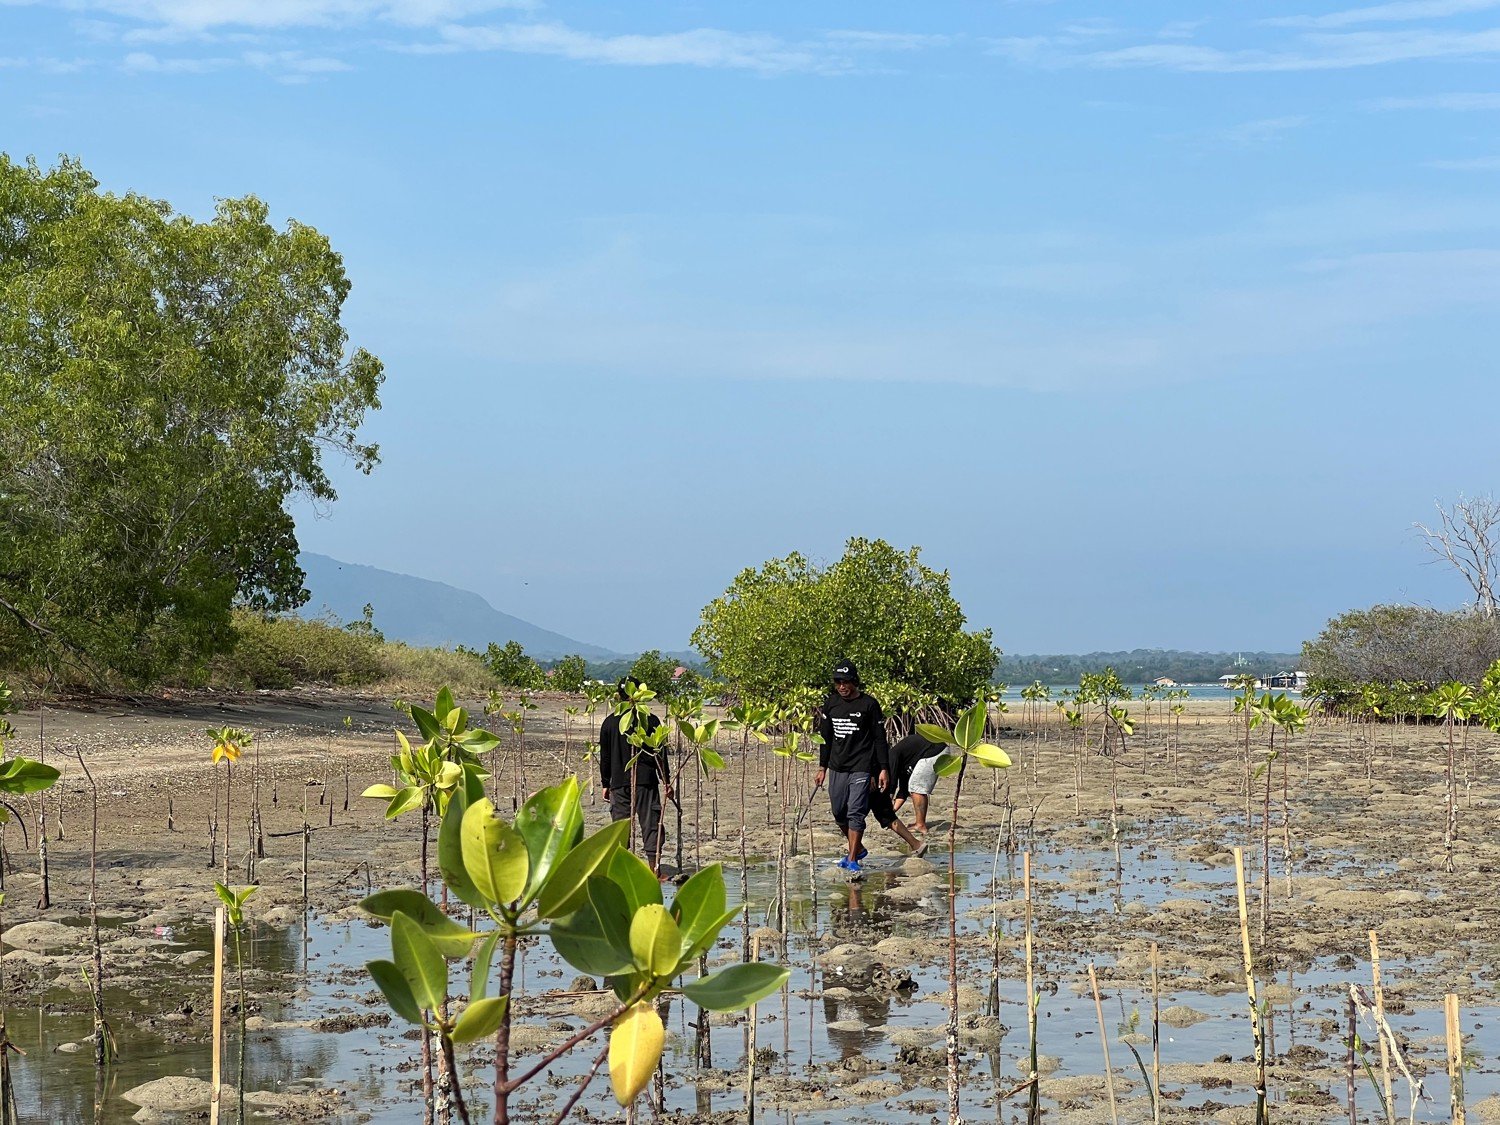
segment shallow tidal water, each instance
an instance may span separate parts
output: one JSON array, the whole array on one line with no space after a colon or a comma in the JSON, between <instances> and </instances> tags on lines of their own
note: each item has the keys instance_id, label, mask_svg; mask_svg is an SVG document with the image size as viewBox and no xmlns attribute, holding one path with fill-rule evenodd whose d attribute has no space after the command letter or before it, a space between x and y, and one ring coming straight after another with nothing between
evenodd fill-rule
<instances>
[{"instance_id":1,"label":"shallow tidal water","mask_svg":"<svg viewBox=\"0 0 1500 1125\"><path fill-rule=\"evenodd\" d=\"M855 1122L946 1117L945 1073L925 1062L903 1064L897 1040L940 1052L947 1014L946 901L940 888L915 897L900 888L914 879L889 852L860 885L846 884L828 861L819 861L810 880L806 858L787 863L786 949L767 932L783 929L775 913L778 865L761 862L751 872L749 923L765 940L762 956L793 967L788 989L760 1003L757 1024L759 1113L782 1122ZM331 1122L393 1125L420 1120L419 1048L406 1023L379 1019L385 1010L362 965L390 953L385 927L334 914L281 931L257 930L246 944L248 986L265 996L255 1014L270 1024L247 1037L246 1090L340 1090ZM1124 1120L1150 1120L1142 1076L1120 1030L1137 1012L1137 1050L1150 1068L1151 999L1148 976L1107 979L1111 958L1082 954L1054 936L1075 919L1115 916L1128 928L1132 912L1173 899L1199 899L1215 912L1236 910L1233 870L1187 862L1165 847L1136 843L1121 850L1118 880L1109 848L1042 852L1033 857L1032 872L1048 914L1039 934L1039 1051L1045 1058L1041 1103L1053 1120L1067 1120L1079 1105L1108 1104L1068 1080L1104 1074L1097 1015L1086 981L1090 958L1101 972L1105 1026ZM210 1076L209 1043L179 1036L184 990L167 978L148 993L107 992L105 1002L121 1050L96 1115L90 1017L75 992L41 991L33 1004L8 1009L9 1036L26 1054L12 1057L22 1121L60 1125L129 1122L138 1110L119 1095L140 1083L168 1075ZM965 850L959 854L958 918L962 933L990 932L993 900L1001 944L997 1010L993 1010L992 956L983 946L964 951L961 983L990 997L975 1014L1000 1021L968 1046L962 1101L966 1120L1024 1121L1024 1094L996 1103L1024 1077L1027 1045L1018 899L1020 858ZM1369 984L1369 962L1331 953L1307 971L1275 982L1289 987L1272 1012L1278 1054L1304 1045L1328 1053L1323 1082L1271 1083L1273 1103L1326 1104L1328 1119L1345 1120L1342 1030L1347 983ZM744 1107L745 1026L714 1023L710 1038L712 1066L699 1067L693 1005L670 1004L661 1111L667 1116L739 1111ZM1185 1006L1207 1018L1191 1026L1161 1027L1162 1066L1248 1061L1253 1047L1244 992L1162 990L1160 1007ZM909 970L916 989L826 997L841 975L825 956L840 944L871 946L888 937L912 939L924 950L915 963L887 967ZM525 1023L542 1023L552 1043L585 1023L570 997L536 1005L546 991L568 991L577 974L534 940L525 946L517 971ZM1431 1068L1416 1121L1448 1121L1448 1087L1442 1064L1443 1012L1429 1003L1390 1018ZM1464 1009L1478 1058L1466 1081L1468 1103L1500 1092L1500 1004ZM521 1092L520 1120L548 1120L600 1049L585 1044ZM1231 1065L1231 1083L1163 1079L1170 1109L1253 1104L1253 1092ZM601 1071L579 1103L596 1120L624 1119ZM488 1121L491 1068L465 1068L473 1119ZM207 926L152 935L179 952L210 947ZM1389 986L1429 967L1387 958L1382 969ZM1363 1072L1356 1077L1361 1120L1373 1119L1377 1100ZM713 954L722 961L737 959L742 930L734 923ZM226 1016L225 1080L234 1081L238 1031ZM195 975L195 996L212 970L207 959L176 972ZM725 870L731 900L739 898L739 872ZM1495 980L1476 980L1480 994L1496 997ZM1406 1087L1396 1080L1401 1118L1407 1113ZM226 964L226 988L234 987L232 943ZM468 974L454 967L454 992L460 992ZM936 845L931 858L945 875L945 857Z\"/></svg>"}]
</instances>

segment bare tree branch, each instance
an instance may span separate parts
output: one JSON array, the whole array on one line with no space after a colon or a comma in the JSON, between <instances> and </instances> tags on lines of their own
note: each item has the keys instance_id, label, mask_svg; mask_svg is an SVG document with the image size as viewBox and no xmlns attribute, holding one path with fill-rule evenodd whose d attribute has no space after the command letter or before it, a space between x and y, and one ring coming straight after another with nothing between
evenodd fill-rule
<instances>
[{"instance_id":1,"label":"bare tree branch","mask_svg":"<svg viewBox=\"0 0 1500 1125\"><path fill-rule=\"evenodd\" d=\"M1422 534L1425 546L1438 558L1448 562L1474 591L1476 609L1486 617L1495 617L1497 610L1496 590L1500 585L1500 501L1489 495L1468 500L1461 493L1450 509L1438 502L1439 523L1435 529L1420 523L1414 525Z\"/></svg>"}]
</instances>

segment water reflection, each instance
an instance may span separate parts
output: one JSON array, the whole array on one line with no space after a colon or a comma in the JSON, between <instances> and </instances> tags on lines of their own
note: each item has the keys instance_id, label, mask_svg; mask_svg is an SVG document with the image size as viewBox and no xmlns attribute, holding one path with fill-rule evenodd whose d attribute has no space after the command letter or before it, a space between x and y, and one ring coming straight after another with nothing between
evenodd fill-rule
<instances>
[{"instance_id":1,"label":"water reflection","mask_svg":"<svg viewBox=\"0 0 1500 1125\"><path fill-rule=\"evenodd\" d=\"M757 1046L767 1049L763 1120L847 1122L904 1110L908 1103L945 1104L942 1067L915 1068L895 1044L921 1042L927 1064L943 1046L932 1030L946 1023L946 902L931 873L873 866L864 884L839 883L825 864L810 872L803 859L789 866L784 910L774 911L781 879L769 863L749 873L751 927L762 927L764 954L794 968L790 987L761 1003ZM388 955L388 933L379 925L315 920L287 931L255 930L246 947L252 988L280 984L297 995L252 1009L270 1021L320 1020L346 1012L348 1029L337 1033L287 1026L251 1030L247 1043L247 1088L282 1091L337 1085L351 1113L337 1123L406 1124L418 1109L413 1070L418 1048L404 1024L361 1026L372 989L361 968L367 959ZM28 1004L9 1010L10 1035L27 1054L13 1059L22 1120L61 1125L124 1125L136 1111L118 1095L139 1083L169 1075L209 1076L207 961L184 967L170 959L210 946L206 926L177 932L154 966L135 972L151 986L108 988L105 1003L122 1051L96 1104L88 996L81 979L47 983L30 965ZM1167 899L1195 898L1223 910L1233 887L1222 870L1172 860L1159 840L1145 856L1134 840L1121 847L1119 868L1112 841L1092 849L1037 857L1032 866L1039 890L1043 1053L1060 1057L1058 1077L1099 1073L1099 1047L1092 1006L1068 1000L1084 964L1055 934L1108 917L1114 925ZM1024 1095L1004 1103L994 1096L1014 1088L1027 1046L1020 963L1019 880L1008 856L976 851L959 855L959 931L974 938L961 951L961 985L974 991L974 1011L999 1022L999 1036L968 1049L973 1068L962 1085L962 1109L969 1119L1025 1116ZM675 1001L662 1113L707 1114L741 1111L746 1025L707 1021L695 1006ZM1283 1054L1303 1041L1329 1051L1338 1044L1320 1029L1351 971L1328 961L1284 966L1285 999L1278 997L1274 1044ZM1163 1061L1169 1065L1249 1052L1243 995L1168 992L1161 1003L1187 1005L1212 1018L1187 1032L1163 1028ZM890 1106L822 1103L815 1112L775 1106L779 1088L792 1104L808 1105L806 1092L854 1080L866 1070L900 1076L904 1091ZM871 951L888 970L910 971L917 989L843 988L819 962L840 945ZM526 942L517 977L528 998L567 988L575 973L557 964L545 942ZM1139 1008L1149 1036L1150 979L1122 973L1105 985L1111 1012L1123 1023ZM593 1063L598 1047L583 1047L551 1072L565 1096ZM597 1117L616 1115L606 1079L592 1082L580 1104ZM1401 1030L1416 1037L1441 1031L1441 1015L1422 1010L1400 1017ZM709 958L711 969L739 955L740 934L734 926ZM1192 1085L1175 1090L1182 1107L1228 1096ZM1492 1062L1468 1085L1472 1101L1497 1089ZM553 1025L583 1026L564 998L547 1007ZM237 1029L232 1009L226 1025L226 1066L232 1070ZM1465 1013L1470 1026L1500 1017L1492 1006ZM1447 1098L1438 1075L1432 1105L1444 1109ZM1122 1049L1123 1074L1134 1079L1134 1063ZM1012 1057L1007 1065L1001 1049L1009 1026ZM1070 878L1080 869L1104 875L1091 881ZM1109 973L1110 958L1096 955L1102 972ZM481 1097L471 1110L487 1119Z\"/></svg>"}]
</instances>

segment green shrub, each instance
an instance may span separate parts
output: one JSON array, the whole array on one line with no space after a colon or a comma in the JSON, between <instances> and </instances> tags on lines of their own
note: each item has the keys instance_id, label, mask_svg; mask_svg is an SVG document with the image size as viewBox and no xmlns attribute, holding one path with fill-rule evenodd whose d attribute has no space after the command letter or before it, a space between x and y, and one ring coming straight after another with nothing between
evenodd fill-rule
<instances>
[{"instance_id":1,"label":"green shrub","mask_svg":"<svg viewBox=\"0 0 1500 1125\"><path fill-rule=\"evenodd\" d=\"M441 686L449 686L455 694L465 697L481 697L500 685L481 656L471 651L411 647L399 642L387 642L380 646L379 657L381 664L380 685L386 689L415 697L431 697Z\"/></svg>"},{"instance_id":2,"label":"green shrub","mask_svg":"<svg viewBox=\"0 0 1500 1125\"><path fill-rule=\"evenodd\" d=\"M350 631L329 620L307 620L293 616L266 617L248 611L236 610L232 619L237 639L231 651L212 660L206 672L209 683L237 688L285 688L305 684L360 686L371 684L382 678L381 643L367 634Z\"/></svg>"},{"instance_id":3,"label":"green shrub","mask_svg":"<svg viewBox=\"0 0 1500 1125\"><path fill-rule=\"evenodd\" d=\"M526 690L540 690L546 686L547 677L537 661L524 653L524 649L519 642L510 639L503 647L492 642L488 646L483 658L484 663L501 685Z\"/></svg>"},{"instance_id":4,"label":"green shrub","mask_svg":"<svg viewBox=\"0 0 1500 1125\"><path fill-rule=\"evenodd\" d=\"M570 693L578 693L582 691L587 675L586 659L580 655L573 654L564 657L555 663L548 672L548 686L553 690Z\"/></svg>"},{"instance_id":5,"label":"green shrub","mask_svg":"<svg viewBox=\"0 0 1500 1125\"><path fill-rule=\"evenodd\" d=\"M482 697L498 684L477 652L424 648L384 640L366 621L343 626L330 617L310 620L292 616L264 616L248 611L236 611L233 620L236 637L234 648L205 665L195 665L180 671L171 681L180 686L212 686L239 689L286 689L309 684L367 689L380 694L432 696L443 684L462 694Z\"/></svg>"}]
</instances>

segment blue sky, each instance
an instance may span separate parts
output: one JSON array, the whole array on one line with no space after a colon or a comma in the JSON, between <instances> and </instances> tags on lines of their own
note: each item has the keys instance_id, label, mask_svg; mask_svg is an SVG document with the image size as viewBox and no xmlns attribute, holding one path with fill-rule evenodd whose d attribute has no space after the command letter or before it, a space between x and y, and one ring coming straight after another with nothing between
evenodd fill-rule
<instances>
[{"instance_id":1,"label":"blue sky","mask_svg":"<svg viewBox=\"0 0 1500 1125\"><path fill-rule=\"evenodd\" d=\"M1412 527L1441 498L1494 491L1500 459L1491 430L1500 315L1500 0L1413 0L1349 7L1309 0L1224 4L1031 2L496 3L479 0L0 0L0 147L14 156L76 154L109 190L136 190L205 216L215 198L252 193L331 236L355 284L345 317L353 339L386 361L385 409L369 424L385 459L370 479L341 470L339 503L298 517L305 548L460 585L537 624L619 650L683 646L700 610L741 568L793 550L831 560L849 535L883 536L947 570L970 617L1012 653L1130 647L1293 648L1337 612L1383 600L1459 605L1465 588L1426 558Z\"/></svg>"}]
</instances>

